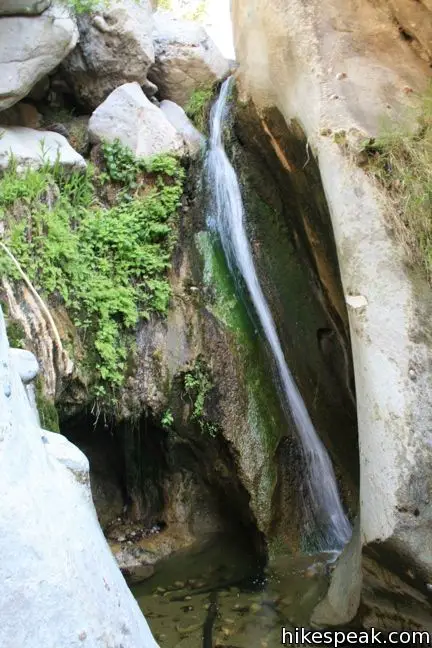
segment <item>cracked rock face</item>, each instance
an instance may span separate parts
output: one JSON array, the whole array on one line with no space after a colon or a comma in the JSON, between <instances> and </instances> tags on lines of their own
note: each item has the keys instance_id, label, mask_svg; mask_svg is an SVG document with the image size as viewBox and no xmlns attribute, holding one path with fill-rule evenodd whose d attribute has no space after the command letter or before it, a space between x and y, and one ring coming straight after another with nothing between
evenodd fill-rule
<instances>
[{"instance_id":1,"label":"cracked rock face","mask_svg":"<svg viewBox=\"0 0 432 648\"><path fill-rule=\"evenodd\" d=\"M76 24L64 7L60 6L52 6L40 15L34 17L13 15L0 18L0 110L5 110L27 95L36 83L60 64L60 63L75 46L78 39L78 30Z\"/></svg>"},{"instance_id":2,"label":"cracked rock face","mask_svg":"<svg viewBox=\"0 0 432 648\"><path fill-rule=\"evenodd\" d=\"M97 13L78 16L79 38L79 45L63 63L63 67L70 85L78 101L88 109L93 110L105 100L109 94L119 86L127 82L138 82L141 86L146 83L147 72L154 59L154 50L152 37L153 23L151 3L147 0L124 0L110 3Z\"/></svg>"},{"instance_id":3,"label":"cracked rock face","mask_svg":"<svg viewBox=\"0 0 432 648\"><path fill-rule=\"evenodd\" d=\"M229 71L229 65L203 27L196 23L180 20L165 12L157 12L154 17L155 25L155 50L156 60L148 77L158 85L161 98L171 100L184 108L196 89L208 87L225 77Z\"/></svg>"}]
</instances>

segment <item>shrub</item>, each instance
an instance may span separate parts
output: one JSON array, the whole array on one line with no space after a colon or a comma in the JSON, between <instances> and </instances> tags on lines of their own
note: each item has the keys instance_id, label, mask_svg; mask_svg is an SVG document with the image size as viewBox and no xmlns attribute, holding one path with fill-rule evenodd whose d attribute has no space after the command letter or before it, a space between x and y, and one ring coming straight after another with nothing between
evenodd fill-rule
<instances>
[{"instance_id":1,"label":"shrub","mask_svg":"<svg viewBox=\"0 0 432 648\"><path fill-rule=\"evenodd\" d=\"M65 304L88 352L85 362L94 377L94 394L105 401L112 401L114 392L125 380L127 355L133 343L135 326L140 318L148 318L154 313L164 315L167 310L171 293L168 277L172 250L176 240L176 215L183 189L184 172L176 158L161 156L146 160L136 160L130 152L117 142L102 148L107 171L100 177L91 167L84 173L67 173L58 165L28 171L19 176L13 161L0 181L0 216L5 222L5 242L29 277L36 289L51 301L60 300ZM114 206L104 206L98 201L96 188L101 179L114 185L118 190ZM5 254L0 254L0 271L19 281L16 270Z\"/></svg>"},{"instance_id":2,"label":"shrub","mask_svg":"<svg viewBox=\"0 0 432 648\"><path fill-rule=\"evenodd\" d=\"M206 364L202 358L198 358L192 370L184 374L184 389L192 404L192 412L191 419L197 422L202 432L214 437L216 436L219 430L217 425L208 420L205 410L206 400L213 386L210 371Z\"/></svg>"},{"instance_id":3,"label":"shrub","mask_svg":"<svg viewBox=\"0 0 432 648\"><path fill-rule=\"evenodd\" d=\"M106 6L108 0L63 0L70 8L74 13L79 14L89 13L93 12L99 8Z\"/></svg>"}]
</instances>

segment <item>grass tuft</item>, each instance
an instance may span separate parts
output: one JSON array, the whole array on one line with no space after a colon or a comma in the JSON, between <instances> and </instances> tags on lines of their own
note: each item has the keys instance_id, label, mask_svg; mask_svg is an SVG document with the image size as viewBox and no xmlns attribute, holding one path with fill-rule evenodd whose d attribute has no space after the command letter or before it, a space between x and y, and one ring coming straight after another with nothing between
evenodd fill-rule
<instances>
[{"instance_id":1,"label":"grass tuft","mask_svg":"<svg viewBox=\"0 0 432 648\"><path fill-rule=\"evenodd\" d=\"M378 137L368 142L365 148L369 158L368 168L385 188L392 204L393 226L397 235L407 251L412 265L421 266L432 284L432 85L423 96L408 125L392 124L384 129Z\"/></svg>"},{"instance_id":2,"label":"grass tuft","mask_svg":"<svg viewBox=\"0 0 432 648\"><path fill-rule=\"evenodd\" d=\"M185 112L200 132L205 132L207 126L209 107L214 94L213 87L197 89L192 95L185 109Z\"/></svg>"}]
</instances>

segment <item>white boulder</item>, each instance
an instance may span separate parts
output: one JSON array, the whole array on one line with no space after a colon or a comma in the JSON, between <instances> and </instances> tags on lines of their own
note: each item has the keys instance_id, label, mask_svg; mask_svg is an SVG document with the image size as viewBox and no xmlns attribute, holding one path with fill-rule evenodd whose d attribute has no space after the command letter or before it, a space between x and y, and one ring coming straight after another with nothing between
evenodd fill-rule
<instances>
[{"instance_id":1,"label":"white boulder","mask_svg":"<svg viewBox=\"0 0 432 648\"><path fill-rule=\"evenodd\" d=\"M145 84L148 70L154 59L154 51L152 34L153 28L152 8L149 0L120 0L105 4L97 13L80 15L77 19L80 36L78 46L64 62L63 66L69 83L79 102L93 111L116 88L126 82L136 81L141 85Z\"/></svg>"},{"instance_id":2,"label":"white boulder","mask_svg":"<svg viewBox=\"0 0 432 648\"><path fill-rule=\"evenodd\" d=\"M26 167L38 168L47 162L53 165L57 160L64 166L70 168L86 168L86 163L83 157L72 148L65 137L57 133L49 131L41 131L23 127L0 127L0 169L8 167L12 155L20 170Z\"/></svg>"},{"instance_id":3,"label":"white boulder","mask_svg":"<svg viewBox=\"0 0 432 648\"><path fill-rule=\"evenodd\" d=\"M11 348L9 352L11 360L18 372L22 382L26 385L32 381L39 374L39 364L34 354L26 350L15 348Z\"/></svg>"},{"instance_id":4,"label":"white boulder","mask_svg":"<svg viewBox=\"0 0 432 648\"><path fill-rule=\"evenodd\" d=\"M32 17L26 16L9 16L0 18L0 111L8 108L28 94L33 86L43 77L57 67L70 51L75 47L78 37L77 25L63 6L52 6L40 15Z\"/></svg>"},{"instance_id":5,"label":"white boulder","mask_svg":"<svg viewBox=\"0 0 432 648\"><path fill-rule=\"evenodd\" d=\"M162 111L148 100L138 83L128 83L118 88L95 110L90 119L89 126L89 135L93 142L120 140L122 144L128 146L138 158L163 153L183 153L185 148L183 138L170 123Z\"/></svg>"},{"instance_id":6,"label":"white boulder","mask_svg":"<svg viewBox=\"0 0 432 648\"><path fill-rule=\"evenodd\" d=\"M98 523L91 497L87 459L82 452L60 435L45 433L39 428L16 367L15 359L10 360L3 315L0 308L0 513L1 524L0 545L0 645L23 648L105 648L110 645L126 648L158 648L144 617L126 584L109 549Z\"/></svg>"},{"instance_id":7,"label":"white boulder","mask_svg":"<svg viewBox=\"0 0 432 648\"><path fill-rule=\"evenodd\" d=\"M191 154L193 155L199 152L205 142L205 138L195 127L182 108L175 103L169 100L165 100L160 103L160 108L170 123L182 136Z\"/></svg>"},{"instance_id":8,"label":"white boulder","mask_svg":"<svg viewBox=\"0 0 432 648\"><path fill-rule=\"evenodd\" d=\"M155 63L148 76L159 88L159 92L162 99L169 99L185 108L191 96L196 89L207 87L224 78L229 73L229 63L222 55L215 44L202 26L195 22L176 19L173 15L167 12L157 12L154 17L155 23Z\"/></svg>"}]
</instances>

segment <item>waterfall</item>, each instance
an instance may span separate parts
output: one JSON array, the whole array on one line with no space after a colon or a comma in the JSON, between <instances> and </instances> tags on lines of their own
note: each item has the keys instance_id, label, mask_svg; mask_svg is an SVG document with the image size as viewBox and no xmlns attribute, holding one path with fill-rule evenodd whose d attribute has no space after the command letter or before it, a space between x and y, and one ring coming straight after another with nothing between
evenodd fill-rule
<instances>
[{"instance_id":1,"label":"waterfall","mask_svg":"<svg viewBox=\"0 0 432 648\"><path fill-rule=\"evenodd\" d=\"M213 107L211 117L211 132L206 161L206 172L211 199L208 211L208 226L218 232L231 273L237 271L241 274L272 354L277 371L283 408L289 411L298 433L304 461L304 478L307 495L303 514L308 531L315 533L319 550L341 550L351 537L351 528L342 506L335 476L329 456L314 427L294 379L287 365L271 312L259 282L245 228L245 213L239 184L236 173L225 152L222 131L228 107L228 99L232 78L223 83L219 99Z\"/></svg>"}]
</instances>

